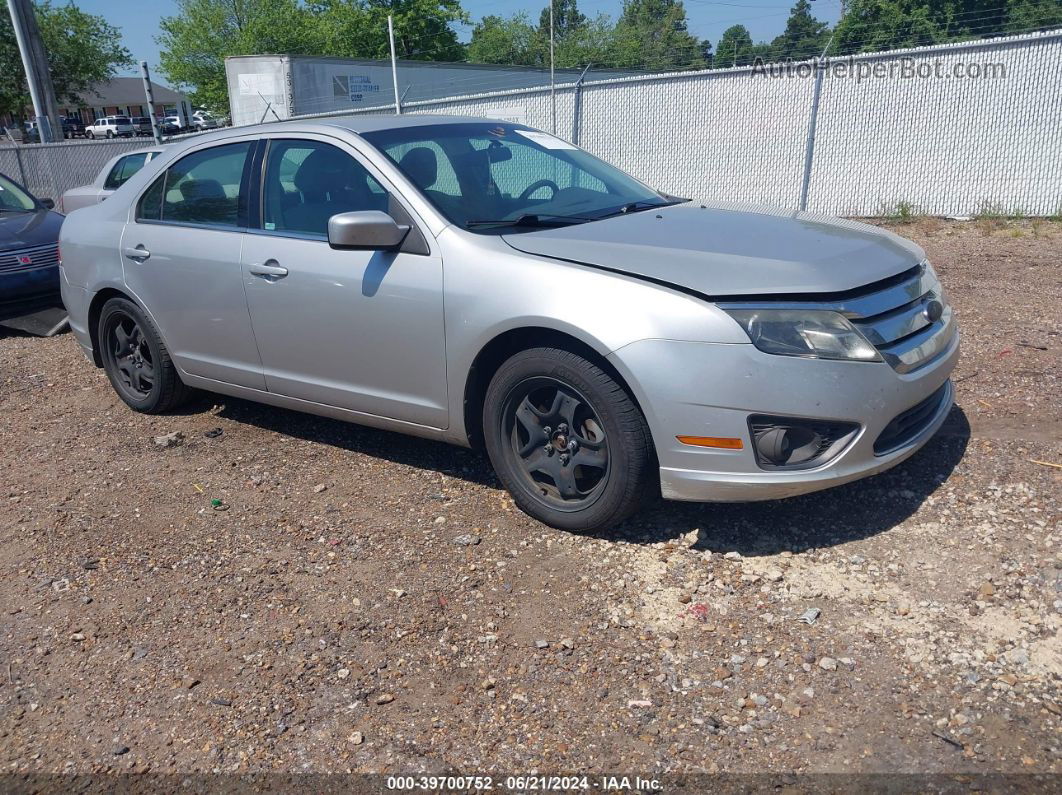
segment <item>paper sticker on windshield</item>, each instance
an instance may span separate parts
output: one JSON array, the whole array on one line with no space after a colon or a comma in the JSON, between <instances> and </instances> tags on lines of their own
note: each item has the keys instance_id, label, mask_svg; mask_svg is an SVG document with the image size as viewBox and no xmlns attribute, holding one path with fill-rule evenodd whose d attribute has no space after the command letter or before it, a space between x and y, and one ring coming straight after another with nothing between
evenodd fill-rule
<instances>
[{"instance_id":1,"label":"paper sticker on windshield","mask_svg":"<svg viewBox=\"0 0 1062 795\"><path fill-rule=\"evenodd\" d=\"M514 130L515 133L525 137L541 146L550 149L577 149L576 146L544 132L525 130Z\"/></svg>"}]
</instances>

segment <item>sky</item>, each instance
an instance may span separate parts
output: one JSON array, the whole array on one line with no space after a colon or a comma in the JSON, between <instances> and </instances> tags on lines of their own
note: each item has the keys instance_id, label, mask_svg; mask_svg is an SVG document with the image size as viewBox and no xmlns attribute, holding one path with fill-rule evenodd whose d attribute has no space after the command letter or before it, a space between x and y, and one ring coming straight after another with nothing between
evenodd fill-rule
<instances>
[{"instance_id":1,"label":"sky","mask_svg":"<svg viewBox=\"0 0 1062 795\"><path fill-rule=\"evenodd\" d=\"M716 43L725 29L735 24L743 24L749 29L754 41L769 40L783 31L793 0L684 0L691 33ZM158 19L176 14L176 1L168 0L75 0L75 4L87 12L100 15L122 30L125 45L131 52L135 61L147 60L153 71L157 71L158 47L154 39L158 32ZM463 0L462 4L474 22L486 14L508 15L523 10L535 21L546 4L545 0ZM604 13L616 18L622 10L622 0L579 0L580 11L588 16ZM812 0L813 13L821 20L834 25L840 13L840 0ZM471 26L457 28L461 40L467 40L472 32ZM138 71L132 68L127 74L134 74Z\"/></svg>"}]
</instances>

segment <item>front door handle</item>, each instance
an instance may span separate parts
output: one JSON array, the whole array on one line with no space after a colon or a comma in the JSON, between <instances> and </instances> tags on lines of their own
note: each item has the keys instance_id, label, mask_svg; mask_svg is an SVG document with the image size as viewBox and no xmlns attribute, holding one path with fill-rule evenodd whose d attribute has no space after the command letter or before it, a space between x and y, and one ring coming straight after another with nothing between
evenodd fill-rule
<instances>
[{"instance_id":1,"label":"front door handle","mask_svg":"<svg viewBox=\"0 0 1062 795\"><path fill-rule=\"evenodd\" d=\"M253 264L248 266L249 273L270 280L274 280L282 278L288 275L288 270L278 265L275 260L269 260L261 264Z\"/></svg>"},{"instance_id":2,"label":"front door handle","mask_svg":"<svg viewBox=\"0 0 1062 795\"><path fill-rule=\"evenodd\" d=\"M141 243L135 247L127 247L123 250L126 257L135 261L140 262L146 261L151 256L150 252Z\"/></svg>"}]
</instances>

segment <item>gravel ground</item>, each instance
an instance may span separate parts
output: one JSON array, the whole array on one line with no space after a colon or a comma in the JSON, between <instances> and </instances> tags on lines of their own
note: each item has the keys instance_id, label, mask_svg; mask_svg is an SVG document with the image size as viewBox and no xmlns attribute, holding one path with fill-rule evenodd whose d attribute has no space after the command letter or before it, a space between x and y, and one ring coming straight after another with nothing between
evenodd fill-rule
<instances>
[{"instance_id":1,"label":"gravel ground","mask_svg":"<svg viewBox=\"0 0 1062 795\"><path fill-rule=\"evenodd\" d=\"M518 512L477 453L209 395L175 416L147 417L128 411L67 335L52 339L0 335L0 616L0 758L7 772L416 771L480 773L875 772L1062 772L1062 549L1060 542L1062 224L926 222L896 229L926 247L956 305L965 337L954 410L942 432L909 462L873 479L802 498L751 506L658 504L609 534L579 536L546 528ZM164 449L152 438L173 432L185 439Z\"/></svg>"}]
</instances>

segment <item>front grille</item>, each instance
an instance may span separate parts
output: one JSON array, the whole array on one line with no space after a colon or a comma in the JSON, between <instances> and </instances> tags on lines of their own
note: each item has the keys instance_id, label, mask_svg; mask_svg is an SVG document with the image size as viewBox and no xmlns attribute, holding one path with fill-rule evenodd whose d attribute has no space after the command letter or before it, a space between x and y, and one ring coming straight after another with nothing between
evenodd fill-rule
<instances>
[{"instance_id":1,"label":"front grille","mask_svg":"<svg viewBox=\"0 0 1062 795\"><path fill-rule=\"evenodd\" d=\"M936 391L926 399L895 417L883 430L873 445L875 455L883 455L904 446L920 435L933 421L945 400L950 401L952 393L951 382L947 381Z\"/></svg>"},{"instance_id":2,"label":"front grille","mask_svg":"<svg viewBox=\"0 0 1062 795\"><path fill-rule=\"evenodd\" d=\"M0 274L33 270L56 266L59 260L58 247L55 243L47 245L17 250L0 252ZM21 258L29 258L30 262L26 265Z\"/></svg>"},{"instance_id":3,"label":"front grille","mask_svg":"<svg viewBox=\"0 0 1062 795\"><path fill-rule=\"evenodd\" d=\"M837 307L880 353L883 359L899 372L906 373L930 362L947 349L955 334L951 308L944 297L942 289L932 269L924 262L902 282L839 302Z\"/></svg>"}]
</instances>

